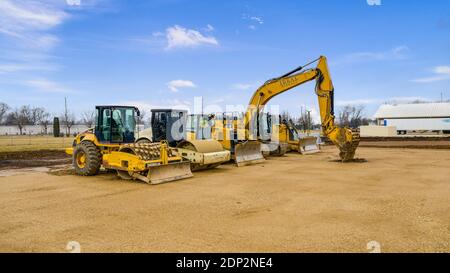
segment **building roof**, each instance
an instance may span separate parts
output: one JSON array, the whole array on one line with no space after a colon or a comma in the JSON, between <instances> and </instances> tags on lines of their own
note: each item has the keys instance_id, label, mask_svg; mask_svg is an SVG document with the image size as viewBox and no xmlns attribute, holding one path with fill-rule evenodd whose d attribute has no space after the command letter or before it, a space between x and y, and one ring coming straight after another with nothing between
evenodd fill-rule
<instances>
[{"instance_id":1,"label":"building roof","mask_svg":"<svg viewBox=\"0 0 450 273\"><path fill-rule=\"evenodd\" d=\"M391 105L385 104L380 106L376 113L375 112L374 117L378 119L385 118L429 118L446 117L450 117L450 103L419 103L415 104L401 104Z\"/></svg>"}]
</instances>

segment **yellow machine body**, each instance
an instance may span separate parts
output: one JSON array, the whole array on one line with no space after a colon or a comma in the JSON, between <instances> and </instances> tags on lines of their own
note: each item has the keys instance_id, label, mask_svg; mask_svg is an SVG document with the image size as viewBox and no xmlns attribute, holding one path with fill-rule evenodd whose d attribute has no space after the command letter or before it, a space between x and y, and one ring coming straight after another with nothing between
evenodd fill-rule
<instances>
[{"instance_id":1,"label":"yellow machine body","mask_svg":"<svg viewBox=\"0 0 450 273\"><path fill-rule=\"evenodd\" d=\"M151 184L156 184L178 180L193 176L190 167L190 162L185 160L179 155L177 150L170 148L166 142L137 144L139 143L125 144L99 143L92 129L76 136L72 148L67 148L65 153L74 156L74 166L76 171L85 168L87 153L80 155L76 151L77 147L82 146L88 146L96 148L101 159L101 166L107 169L116 170L119 176L124 179L139 180ZM95 175L94 174L79 173L82 175ZM83 161L77 158L85 158Z\"/></svg>"},{"instance_id":2,"label":"yellow machine body","mask_svg":"<svg viewBox=\"0 0 450 273\"><path fill-rule=\"evenodd\" d=\"M250 130L251 126L255 124L265 105L274 97L293 88L310 81L315 80L316 84L315 92L318 98L323 135L329 138L340 150L340 157L343 162L350 161L354 158L355 151L359 143L359 131L348 128L337 127L334 122L334 89L328 67L326 57L320 56L319 58L280 77L269 80L256 90L251 99L247 110L244 117L246 138L248 140L258 140L257 130ZM317 67L304 70L304 68L317 61Z\"/></svg>"}]
</instances>

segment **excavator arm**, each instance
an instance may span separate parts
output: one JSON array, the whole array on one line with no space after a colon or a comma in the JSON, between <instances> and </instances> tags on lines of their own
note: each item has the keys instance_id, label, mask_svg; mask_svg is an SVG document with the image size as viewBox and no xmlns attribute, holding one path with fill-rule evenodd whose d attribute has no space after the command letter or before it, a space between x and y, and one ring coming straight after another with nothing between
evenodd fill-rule
<instances>
[{"instance_id":1,"label":"excavator arm","mask_svg":"<svg viewBox=\"0 0 450 273\"><path fill-rule=\"evenodd\" d=\"M258 88L250 100L249 105L245 114L245 125L246 139L254 140L258 137L251 128L254 128L260 112L267 103L274 97L293 88L310 81L315 80L316 84L315 91L318 97L321 121L323 134L329 138L340 150L340 154L341 160L345 162L353 159L357 147L359 143L359 133L355 130L336 126L334 122L334 89L328 68L326 57L322 56L321 57L282 76L268 81ZM317 62L316 68L308 69L304 70L305 67Z\"/></svg>"}]
</instances>

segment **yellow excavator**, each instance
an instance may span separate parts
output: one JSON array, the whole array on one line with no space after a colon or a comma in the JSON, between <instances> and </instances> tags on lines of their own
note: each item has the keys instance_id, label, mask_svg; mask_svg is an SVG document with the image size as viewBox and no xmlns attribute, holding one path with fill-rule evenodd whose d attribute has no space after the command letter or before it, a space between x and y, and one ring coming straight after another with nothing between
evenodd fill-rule
<instances>
[{"instance_id":1,"label":"yellow excavator","mask_svg":"<svg viewBox=\"0 0 450 273\"><path fill-rule=\"evenodd\" d=\"M293 88L310 81L316 80L315 92L318 97L322 129L322 133L340 149L340 157L343 162L351 161L354 157L356 149L359 143L359 131L344 127L344 128L336 126L334 122L334 89L328 67L326 57L320 56L319 58L295 69L279 77L267 81L260 87L254 93L250 100L247 110L242 118L235 114L231 119L217 119L213 129L213 138L222 143L223 147L231 151L234 159L238 165L242 162L250 161L259 162L264 159L261 152L260 132L258 126L259 117L262 112L265 105L274 97ZM317 62L316 68L304 69L307 67ZM231 135L235 137L228 137Z\"/></svg>"},{"instance_id":2,"label":"yellow excavator","mask_svg":"<svg viewBox=\"0 0 450 273\"><path fill-rule=\"evenodd\" d=\"M308 154L312 154L320 152L320 148L318 144L318 137L310 135L310 131L306 129L306 135L302 135L291 119L287 120L282 119L280 115L272 115L269 113L263 113L259 123L262 123L262 134L260 130L260 137L263 143L263 155L272 155L281 156L288 152L294 151L304 155Z\"/></svg>"}]
</instances>

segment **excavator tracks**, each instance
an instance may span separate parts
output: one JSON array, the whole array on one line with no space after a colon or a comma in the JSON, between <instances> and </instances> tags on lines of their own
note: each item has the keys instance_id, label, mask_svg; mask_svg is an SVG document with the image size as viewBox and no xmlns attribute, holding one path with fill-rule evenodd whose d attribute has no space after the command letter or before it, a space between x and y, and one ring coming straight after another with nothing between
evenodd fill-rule
<instances>
[{"instance_id":1,"label":"excavator tracks","mask_svg":"<svg viewBox=\"0 0 450 273\"><path fill-rule=\"evenodd\" d=\"M347 142L344 146L340 147L340 157L343 163L344 162L349 162L353 160L354 158L355 152L359 144L360 140L360 134L358 129L351 129L351 136L352 134L351 142Z\"/></svg>"}]
</instances>

